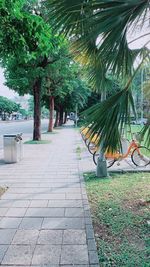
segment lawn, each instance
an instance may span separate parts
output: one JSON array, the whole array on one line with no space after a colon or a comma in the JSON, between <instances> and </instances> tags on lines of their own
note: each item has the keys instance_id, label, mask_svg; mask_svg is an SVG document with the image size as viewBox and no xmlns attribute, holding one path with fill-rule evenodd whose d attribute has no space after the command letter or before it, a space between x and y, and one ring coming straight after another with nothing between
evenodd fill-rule
<instances>
[{"instance_id":1,"label":"lawn","mask_svg":"<svg viewBox=\"0 0 150 267\"><path fill-rule=\"evenodd\" d=\"M85 178L88 196L90 203L96 240L97 242L100 266L129 267L150 267L150 258L148 261L148 255L150 251L150 238L148 238L148 232L150 229L150 212L149 208L150 202L150 173L110 174L111 178L101 179L96 178L94 173L85 173Z\"/></svg>"}]
</instances>

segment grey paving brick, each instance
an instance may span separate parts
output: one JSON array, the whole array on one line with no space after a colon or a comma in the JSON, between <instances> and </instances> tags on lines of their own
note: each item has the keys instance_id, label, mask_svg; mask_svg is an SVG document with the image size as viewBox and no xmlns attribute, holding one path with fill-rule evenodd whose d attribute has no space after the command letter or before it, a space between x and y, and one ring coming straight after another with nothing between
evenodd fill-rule
<instances>
[{"instance_id":1,"label":"grey paving brick","mask_svg":"<svg viewBox=\"0 0 150 267\"><path fill-rule=\"evenodd\" d=\"M67 207L65 208L69 207L67 208L72 207L81 207L83 206L82 201L83 200L49 200L48 205L48 207L65 207L63 208Z\"/></svg>"},{"instance_id":2,"label":"grey paving brick","mask_svg":"<svg viewBox=\"0 0 150 267\"><path fill-rule=\"evenodd\" d=\"M16 200L18 201L14 201L12 205L13 208L25 208L29 207L30 203L30 200Z\"/></svg>"},{"instance_id":3,"label":"grey paving brick","mask_svg":"<svg viewBox=\"0 0 150 267\"><path fill-rule=\"evenodd\" d=\"M78 200L82 199L82 195L80 194L76 194L66 193L66 199L78 199L76 200L80 199Z\"/></svg>"},{"instance_id":4,"label":"grey paving brick","mask_svg":"<svg viewBox=\"0 0 150 267\"><path fill-rule=\"evenodd\" d=\"M22 244L27 245L29 244L32 245L36 244L37 239L39 234L39 231L37 230L18 230L15 234L15 235L12 241L12 244L17 244L15 245L19 244L24 245Z\"/></svg>"},{"instance_id":5,"label":"grey paving brick","mask_svg":"<svg viewBox=\"0 0 150 267\"><path fill-rule=\"evenodd\" d=\"M64 210L65 212L64 208L54 208L56 209L50 208L28 208L27 213L26 211L25 217L63 217L64 215Z\"/></svg>"},{"instance_id":6,"label":"grey paving brick","mask_svg":"<svg viewBox=\"0 0 150 267\"><path fill-rule=\"evenodd\" d=\"M2 264L9 265L15 265L13 264L20 265L30 265L34 249L34 246L28 245L10 245L2 261Z\"/></svg>"},{"instance_id":7,"label":"grey paving brick","mask_svg":"<svg viewBox=\"0 0 150 267\"><path fill-rule=\"evenodd\" d=\"M4 207L9 208L12 206L13 202L13 201L8 200L4 200L0 199L0 207Z\"/></svg>"},{"instance_id":8,"label":"grey paving brick","mask_svg":"<svg viewBox=\"0 0 150 267\"><path fill-rule=\"evenodd\" d=\"M68 217L84 217L84 212L83 208L66 208L65 211L65 216Z\"/></svg>"},{"instance_id":9,"label":"grey paving brick","mask_svg":"<svg viewBox=\"0 0 150 267\"><path fill-rule=\"evenodd\" d=\"M61 264L70 264L74 265L81 264L88 264L88 253L87 246L85 245L63 245L62 247L61 260Z\"/></svg>"},{"instance_id":10,"label":"grey paving brick","mask_svg":"<svg viewBox=\"0 0 150 267\"><path fill-rule=\"evenodd\" d=\"M35 264L40 265L55 264L59 264L60 260L61 250L61 246L57 245L37 245L35 249L32 261L33 266Z\"/></svg>"},{"instance_id":11,"label":"grey paving brick","mask_svg":"<svg viewBox=\"0 0 150 267\"><path fill-rule=\"evenodd\" d=\"M62 230L41 230L39 235L38 242L36 243L45 245L49 244L58 245L62 244L63 232Z\"/></svg>"},{"instance_id":12,"label":"grey paving brick","mask_svg":"<svg viewBox=\"0 0 150 267\"><path fill-rule=\"evenodd\" d=\"M42 225L42 229L84 229L85 225L84 222L84 218L44 218L43 224Z\"/></svg>"},{"instance_id":13,"label":"grey paving brick","mask_svg":"<svg viewBox=\"0 0 150 267\"><path fill-rule=\"evenodd\" d=\"M53 199L65 199L65 193L57 194L53 194L55 193L51 194L36 194L32 195L32 199L36 200L37 198L37 200L44 199L48 200Z\"/></svg>"},{"instance_id":14,"label":"grey paving brick","mask_svg":"<svg viewBox=\"0 0 150 267\"><path fill-rule=\"evenodd\" d=\"M15 218L5 217L1 219L0 222L0 228L4 228L8 229L7 228L9 229L14 228L18 228L22 220L22 218L19 218L15 217L17 218L13 217Z\"/></svg>"},{"instance_id":15,"label":"grey paving brick","mask_svg":"<svg viewBox=\"0 0 150 267\"><path fill-rule=\"evenodd\" d=\"M69 229L71 230L64 230L63 240L63 244L73 244L75 245L79 244L77 245L82 244L86 244L86 234L85 230L75 230Z\"/></svg>"},{"instance_id":16,"label":"grey paving brick","mask_svg":"<svg viewBox=\"0 0 150 267\"><path fill-rule=\"evenodd\" d=\"M6 244L10 244L11 243L16 231L17 230L11 229L0 229L0 244L3 244L1 245Z\"/></svg>"},{"instance_id":17,"label":"grey paving brick","mask_svg":"<svg viewBox=\"0 0 150 267\"><path fill-rule=\"evenodd\" d=\"M9 208L5 215L7 217L23 217L25 215L27 208Z\"/></svg>"},{"instance_id":18,"label":"grey paving brick","mask_svg":"<svg viewBox=\"0 0 150 267\"><path fill-rule=\"evenodd\" d=\"M88 250L90 251L94 251L92 250L96 251L96 246L95 239L88 239Z\"/></svg>"},{"instance_id":19,"label":"grey paving brick","mask_svg":"<svg viewBox=\"0 0 150 267\"><path fill-rule=\"evenodd\" d=\"M8 248L8 245L0 245L0 265L1 263L1 262Z\"/></svg>"},{"instance_id":20,"label":"grey paving brick","mask_svg":"<svg viewBox=\"0 0 150 267\"><path fill-rule=\"evenodd\" d=\"M40 229L43 221L43 218L23 218L23 219L19 227L21 229Z\"/></svg>"},{"instance_id":21,"label":"grey paving brick","mask_svg":"<svg viewBox=\"0 0 150 267\"><path fill-rule=\"evenodd\" d=\"M30 207L39 207L37 208L43 207L47 207L48 205L48 200L32 200L30 204Z\"/></svg>"},{"instance_id":22,"label":"grey paving brick","mask_svg":"<svg viewBox=\"0 0 150 267\"><path fill-rule=\"evenodd\" d=\"M98 258L97 251L89 251L89 258L90 264L98 264L99 262Z\"/></svg>"},{"instance_id":23,"label":"grey paving brick","mask_svg":"<svg viewBox=\"0 0 150 267\"><path fill-rule=\"evenodd\" d=\"M4 207L0 207L0 217L1 217L5 216L6 212L7 214L8 208Z\"/></svg>"}]
</instances>

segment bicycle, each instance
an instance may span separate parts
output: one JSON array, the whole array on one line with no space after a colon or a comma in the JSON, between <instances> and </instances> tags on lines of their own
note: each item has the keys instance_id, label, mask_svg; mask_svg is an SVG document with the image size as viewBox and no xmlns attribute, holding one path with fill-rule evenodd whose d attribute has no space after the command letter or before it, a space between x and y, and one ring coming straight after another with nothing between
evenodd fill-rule
<instances>
[{"instance_id":1,"label":"bicycle","mask_svg":"<svg viewBox=\"0 0 150 267\"><path fill-rule=\"evenodd\" d=\"M130 155L131 157L131 159L134 164L135 165L139 167L144 167L150 164L150 149L144 146L140 146L136 140L132 139L131 143L130 141L126 153L121 152L109 153L105 152L105 156L107 163L107 168L109 168L117 161L121 162L120 161L126 158ZM98 150L96 150L93 155L93 160L95 164L96 166L99 155Z\"/></svg>"}]
</instances>

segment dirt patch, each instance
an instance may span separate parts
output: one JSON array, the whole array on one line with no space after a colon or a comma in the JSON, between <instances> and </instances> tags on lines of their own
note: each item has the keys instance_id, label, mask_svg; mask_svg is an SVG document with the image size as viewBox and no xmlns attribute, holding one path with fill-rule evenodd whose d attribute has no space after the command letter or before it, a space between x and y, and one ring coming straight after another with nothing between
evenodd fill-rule
<instances>
[{"instance_id":1,"label":"dirt patch","mask_svg":"<svg viewBox=\"0 0 150 267\"><path fill-rule=\"evenodd\" d=\"M123 208L128 209L137 214L141 215L145 213L145 209L149 209L150 207L150 200L141 199L137 199L131 200L131 199L129 200L124 200L122 204Z\"/></svg>"}]
</instances>

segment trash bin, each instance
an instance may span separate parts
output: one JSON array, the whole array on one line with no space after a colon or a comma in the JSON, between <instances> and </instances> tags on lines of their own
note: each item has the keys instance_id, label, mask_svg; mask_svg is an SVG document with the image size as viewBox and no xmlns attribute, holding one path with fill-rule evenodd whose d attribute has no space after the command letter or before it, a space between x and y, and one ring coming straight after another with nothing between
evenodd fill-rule
<instances>
[{"instance_id":1,"label":"trash bin","mask_svg":"<svg viewBox=\"0 0 150 267\"><path fill-rule=\"evenodd\" d=\"M10 135L4 135L4 159L5 163L14 163L19 162L22 158L22 134L14 134Z\"/></svg>"}]
</instances>

